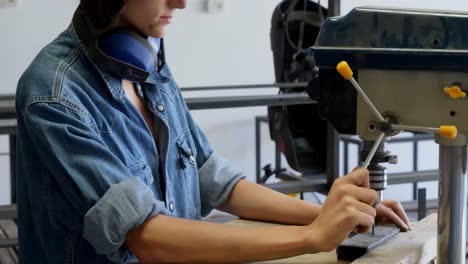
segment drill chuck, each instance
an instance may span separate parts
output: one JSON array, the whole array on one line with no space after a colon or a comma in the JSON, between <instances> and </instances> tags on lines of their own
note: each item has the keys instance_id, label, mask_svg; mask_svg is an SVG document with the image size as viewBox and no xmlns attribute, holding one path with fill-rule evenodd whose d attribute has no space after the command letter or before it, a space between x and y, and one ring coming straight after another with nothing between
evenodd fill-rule
<instances>
[{"instance_id":1,"label":"drill chuck","mask_svg":"<svg viewBox=\"0 0 468 264\"><path fill-rule=\"evenodd\" d=\"M379 191L385 190L387 186L387 169L384 167L380 165L375 163L371 163L368 168L369 174L369 188Z\"/></svg>"}]
</instances>

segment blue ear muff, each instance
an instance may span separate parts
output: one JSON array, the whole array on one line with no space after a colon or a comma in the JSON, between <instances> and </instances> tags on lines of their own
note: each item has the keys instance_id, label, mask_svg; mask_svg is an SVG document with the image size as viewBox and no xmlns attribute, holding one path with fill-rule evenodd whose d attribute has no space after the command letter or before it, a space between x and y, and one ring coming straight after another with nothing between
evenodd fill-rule
<instances>
[{"instance_id":1,"label":"blue ear muff","mask_svg":"<svg viewBox=\"0 0 468 264\"><path fill-rule=\"evenodd\" d=\"M159 47L159 45L151 45L148 40L136 33L127 29L117 28L103 34L98 40L98 47L102 53L109 57L124 63L143 70L147 72L151 72L155 70L157 66L157 62L158 58L157 54ZM157 44L159 44L159 40L157 40Z\"/></svg>"},{"instance_id":2,"label":"blue ear muff","mask_svg":"<svg viewBox=\"0 0 468 264\"><path fill-rule=\"evenodd\" d=\"M88 51L88 55L92 62L101 68L114 74L120 78L134 82L142 83L146 81L151 72L161 69L165 64L163 39L149 38L143 36L127 28L114 28L98 36L95 28L90 19L78 8L72 19L74 28L78 36L85 46Z\"/></svg>"}]
</instances>

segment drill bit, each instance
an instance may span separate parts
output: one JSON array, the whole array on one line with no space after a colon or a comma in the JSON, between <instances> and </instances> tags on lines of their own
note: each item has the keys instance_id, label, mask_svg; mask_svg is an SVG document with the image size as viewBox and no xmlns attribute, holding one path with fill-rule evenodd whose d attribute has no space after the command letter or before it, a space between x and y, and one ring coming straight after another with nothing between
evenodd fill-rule
<instances>
[{"instance_id":1,"label":"drill bit","mask_svg":"<svg viewBox=\"0 0 468 264\"><path fill-rule=\"evenodd\" d=\"M377 191L378 197L377 196L377 200L374 204L374 208L379 204L380 204L383 199L383 191ZM375 235L375 222L372 227L372 235Z\"/></svg>"}]
</instances>

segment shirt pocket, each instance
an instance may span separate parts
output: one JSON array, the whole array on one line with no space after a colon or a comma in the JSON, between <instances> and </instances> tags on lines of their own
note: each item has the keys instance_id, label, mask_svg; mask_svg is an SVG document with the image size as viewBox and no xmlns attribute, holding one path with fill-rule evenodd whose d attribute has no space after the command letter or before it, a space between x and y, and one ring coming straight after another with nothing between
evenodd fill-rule
<instances>
[{"instance_id":1,"label":"shirt pocket","mask_svg":"<svg viewBox=\"0 0 468 264\"><path fill-rule=\"evenodd\" d=\"M154 182L154 178L152 174L152 172L149 166L143 161L140 161L136 163L128 167L127 167L132 175L132 176L140 178L145 184L150 185Z\"/></svg>"},{"instance_id":2,"label":"shirt pocket","mask_svg":"<svg viewBox=\"0 0 468 264\"><path fill-rule=\"evenodd\" d=\"M183 171L185 183L186 193L186 197L188 204L189 202L188 214L195 219L200 219L200 197L199 188L198 171L196 159L197 152L195 147L189 130L184 130L181 134L177 140L176 143L178 151L179 162L181 167Z\"/></svg>"},{"instance_id":3,"label":"shirt pocket","mask_svg":"<svg viewBox=\"0 0 468 264\"><path fill-rule=\"evenodd\" d=\"M183 169L189 171L193 170L197 170L196 157L196 149L194 148L192 143L190 139L190 134L189 130L184 130L176 143L179 153L179 161L182 168Z\"/></svg>"}]
</instances>

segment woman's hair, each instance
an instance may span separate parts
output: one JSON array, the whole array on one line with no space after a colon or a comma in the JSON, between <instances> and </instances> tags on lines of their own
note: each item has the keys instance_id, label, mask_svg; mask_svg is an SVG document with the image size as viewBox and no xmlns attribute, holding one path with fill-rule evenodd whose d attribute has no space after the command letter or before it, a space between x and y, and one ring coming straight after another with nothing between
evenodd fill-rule
<instances>
[{"instance_id":1,"label":"woman's hair","mask_svg":"<svg viewBox=\"0 0 468 264\"><path fill-rule=\"evenodd\" d=\"M81 6L82 10L88 14L93 22L97 28L104 28L110 25L112 21L115 17L122 9L126 2L126 0L81 0Z\"/></svg>"}]
</instances>

